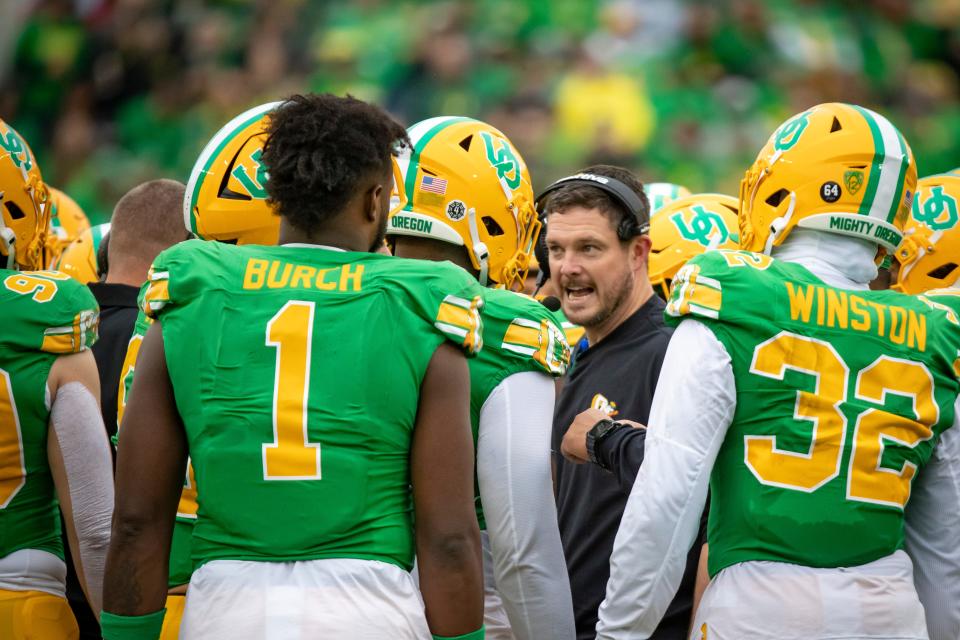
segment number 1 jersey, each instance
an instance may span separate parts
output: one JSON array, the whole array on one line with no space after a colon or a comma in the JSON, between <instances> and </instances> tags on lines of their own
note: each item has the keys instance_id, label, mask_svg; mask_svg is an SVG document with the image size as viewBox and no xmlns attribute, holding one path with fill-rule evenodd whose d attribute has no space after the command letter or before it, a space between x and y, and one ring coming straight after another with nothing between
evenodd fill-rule
<instances>
[{"instance_id":1,"label":"number 1 jersey","mask_svg":"<svg viewBox=\"0 0 960 640\"><path fill-rule=\"evenodd\" d=\"M409 457L421 382L436 347L450 340L471 356L481 348L480 287L465 271L454 266L310 246L233 246L212 242L188 241L165 251L156 260L143 296L144 311L161 321L170 378L185 427L197 483L199 511L191 546L196 567L215 559L286 561L331 558L372 559L411 568L413 552Z\"/></svg>"}]
</instances>

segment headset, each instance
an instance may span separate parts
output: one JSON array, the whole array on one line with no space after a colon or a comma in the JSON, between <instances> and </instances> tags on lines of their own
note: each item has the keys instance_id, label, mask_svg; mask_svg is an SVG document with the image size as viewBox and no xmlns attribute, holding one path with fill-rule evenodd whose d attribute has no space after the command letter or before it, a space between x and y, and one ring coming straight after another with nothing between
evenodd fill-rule
<instances>
[{"instance_id":1,"label":"headset","mask_svg":"<svg viewBox=\"0 0 960 640\"><path fill-rule=\"evenodd\" d=\"M622 219L617 228L618 239L626 241L649 232L649 207L645 207L640 197L629 187L615 178L589 173L579 173L556 180L536 197L535 206L542 225L542 229L535 247L535 252L540 268L536 286L538 290L550 278L548 254L545 242L547 220L546 207L549 195L568 185L586 185L599 189L607 194L629 214Z\"/></svg>"}]
</instances>

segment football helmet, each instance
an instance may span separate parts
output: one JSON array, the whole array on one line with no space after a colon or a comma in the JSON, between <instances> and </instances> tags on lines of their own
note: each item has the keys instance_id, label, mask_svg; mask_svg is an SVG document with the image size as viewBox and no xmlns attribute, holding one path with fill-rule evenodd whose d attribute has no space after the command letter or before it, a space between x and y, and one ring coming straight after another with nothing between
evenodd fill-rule
<instances>
[{"instance_id":1,"label":"football helmet","mask_svg":"<svg viewBox=\"0 0 960 640\"><path fill-rule=\"evenodd\" d=\"M741 182L739 214L741 248L768 254L797 227L820 230L855 237L877 244L882 251L893 252L902 240L902 229L908 215L917 180L916 166L911 149L899 131L883 116L859 106L829 102L813 107L791 118L776 129Z\"/></svg>"},{"instance_id":2,"label":"football helmet","mask_svg":"<svg viewBox=\"0 0 960 640\"><path fill-rule=\"evenodd\" d=\"M675 184L662 182L644 184L644 191L647 196L650 206L650 215L651 217L666 205L680 198L690 196L691 192L685 187Z\"/></svg>"},{"instance_id":3,"label":"football helmet","mask_svg":"<svg viewBox=\"0 0 960 640\"><path fill-rule=\"evenodd\" d=\"M46 268L52 268L58 263L62 252L84 232L90 229L91 225L88 218L81 208L69 195L54 187L48 187L50 206L50 222L46 242L44 263Z\"/></svg>"},{"instance_id":4,"label":"football helmet","mask_svg":"<svg viewBox=\"0 0 960 640\"><path fill-rule=\"evenodd\" d=\"M102 241L111 228L109 222L88 228L62 252L54 268L70 276L84 284L98 281L102 274L98 274L97 255Z\"/></svg>"},{"instance_id":5,"label":"football helmet","mask_svg":"<svg viewBox=\"0 0 960 640\"><path fill-rule=\"evenodd\" d=\"M220 129L205 146L193 167L185 192L183 213L186 228L204 240L214 240L242 245L249 244L276 245L278 241L280 218L267 203L266 170L260 159L265 141L269 113L280 106L283 102L271 102L250 109L237 116Z\"/></svg>"},{"instance_id":6,"label":"football helmet","mask_svg":"<svg viewBox=\"0 0 960 640\"><path fill-rule=\"evenodd\" d=\"M917 190L904 231L905 239L893 256L900 263L896 281L890 288L914 295L933 289L954 286L960 276L960 175L949 173L922 178L918 181Z\"/></svg>"},{"instance_id":7,"label":"football helmet","mask_svg":"<svg viewBox=\"0 0 960 640\"><path fill-rule=\"evenodd\" d=\"M650 237L652 242L648 265L649 278L651 283L665 298L669 297L670 284L678 271L691 258L710 249L739 249L739 238L737 232L737 200L730 196L710 193L693 195L677 199L661 209L657 216L651 219Z\"/></svg>"},{"instance_id":8,"label":"football helmet","mask_svg":"<svg viewBox=\"0 0 960 640\"><path fill-rule=\"evenodd\" d=\"M0 118L0 266L11 269L39 270L44 268L44 245L46 240L49 215L49 192L42 179L39 168L31 149L21 136L8 124Z\"/></svg>"},{"instance_id":9,"label":"football helmet","mask_svg":"<svg viewBox=\"0 0 960 640\"><path fill-rule=\"evenodd\" d=\"M532 252L540 230L529 173L523 159L503 133L486 123L465 117L437 117L416 124L407 129L412 147L402 148L396 159L402 178L402 196L407 202L390 216L387 234L430 238L465 247L474 268L478 271L481 284L513 288L524 283Z\"/></svg>"}]
</instances>

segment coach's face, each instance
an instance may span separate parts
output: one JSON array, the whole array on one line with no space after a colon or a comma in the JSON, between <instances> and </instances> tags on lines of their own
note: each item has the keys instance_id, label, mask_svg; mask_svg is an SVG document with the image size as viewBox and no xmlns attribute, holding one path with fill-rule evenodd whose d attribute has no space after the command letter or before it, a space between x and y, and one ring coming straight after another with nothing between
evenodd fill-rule
<instances>
[{"instance_id":1,"label":"coach's face","mask_svg":"<svg viewBox=\"0 0 960 640\"><path fill-rule=\"evenodd\" d=\"M548 216L546 242L549 253L550 269L559 289L562 308L569 321L589 329L600 329L611 323L602 334L606 334L624 319L618 314L637 294L638 278L645 277L645 265L649 244L648 237L638 237L626 242L621 242L610 219L599 210L580 207L571 207L561 213L553 213Z\"/></svg>"}]
</instances>

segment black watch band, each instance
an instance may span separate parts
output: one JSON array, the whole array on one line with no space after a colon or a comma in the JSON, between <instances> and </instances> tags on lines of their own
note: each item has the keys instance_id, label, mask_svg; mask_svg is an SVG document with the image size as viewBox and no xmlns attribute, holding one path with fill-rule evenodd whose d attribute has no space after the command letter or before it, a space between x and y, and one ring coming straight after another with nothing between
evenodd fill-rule
<instances>
[{"instance_id":1,"label":"black watch band","mask_svg":"<svg viewBox=\"0 0 960 640\"><path fill-rule=\"evenodd\" d=\"M623 425L608 418L605 418L596 423L586 434L586 448L589 460L603 469L609 471L609 467L601 462L597 457L596 452L599 445L613 433L621 428Z\"/></svg>"}]
</instances>

